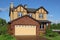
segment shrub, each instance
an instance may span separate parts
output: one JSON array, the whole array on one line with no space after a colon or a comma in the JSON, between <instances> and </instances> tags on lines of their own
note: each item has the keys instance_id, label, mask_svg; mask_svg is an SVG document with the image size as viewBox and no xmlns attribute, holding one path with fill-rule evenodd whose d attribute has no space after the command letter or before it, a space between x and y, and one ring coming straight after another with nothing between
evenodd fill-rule
<instances>
[{"instance_id":1,"label":"shrub","mask_svg":"<svg viewBox=\"0 0 60 40\"><path fill-rule=\"evenodd\" d=\"M16 39L12 36L8 34L3 34L5 35L0 35L0 40L14 40Z\"/></svg>"},{"instance_id":2,"label":"shrub","mask_svg":"<svg viewBox=\"0 0 60 40\"><path fill-rule=\"evenodd\" d=\"M50 29L48 30L46 30L46 36L53 37L58 36L56 35L60 35L56 32L54 32Z\"/></svg>"}]
</instances>

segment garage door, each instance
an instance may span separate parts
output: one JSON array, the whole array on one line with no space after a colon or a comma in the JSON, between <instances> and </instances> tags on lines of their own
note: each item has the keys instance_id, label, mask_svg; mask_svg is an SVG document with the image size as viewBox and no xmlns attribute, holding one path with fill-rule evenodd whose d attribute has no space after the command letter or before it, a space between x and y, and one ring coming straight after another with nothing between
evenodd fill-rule
<instances>
[{"instance_id":1,"label":"garage door","mask_svg":"<svg viewBox=\"0 0 60 40\"><path fill-rule=\"evenodd\" d=\"M15 35L36 35L36 26L30 25L15 25Z\"/></svg>"}]
</instances>

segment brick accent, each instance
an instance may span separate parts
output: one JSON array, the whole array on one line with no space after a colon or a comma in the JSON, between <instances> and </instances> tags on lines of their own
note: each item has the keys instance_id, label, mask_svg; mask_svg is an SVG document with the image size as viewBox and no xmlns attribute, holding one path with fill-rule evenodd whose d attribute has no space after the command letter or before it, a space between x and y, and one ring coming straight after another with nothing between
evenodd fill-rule
<instances>
[{"instance_id":1,"label":"brick accent","mask_svg":"<svg viewBox=\"0 0 60 40\"><path fill-rule=\"evenodd\" d=\"M39 36L40 26L40 24L35 20L34 20L31 18L27 16L23 17L18 19L19 20L12 21L9 27L10 29L10 34L14 35L15 37L14 33L15 35L15 25L36 25L36 36Z\"/></svg>"}]
</instances>

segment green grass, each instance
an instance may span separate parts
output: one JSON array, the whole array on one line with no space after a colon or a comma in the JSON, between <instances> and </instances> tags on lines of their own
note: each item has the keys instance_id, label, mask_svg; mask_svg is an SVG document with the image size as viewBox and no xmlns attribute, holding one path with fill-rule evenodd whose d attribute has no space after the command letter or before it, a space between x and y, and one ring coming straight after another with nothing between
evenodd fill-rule
<instances>
[{"instance_id":1,"label":"green grass","mask_svg":"<svg viewBox=\"0 0 60 40\"><path fill-rule=\"evenodd\" d=\"M47 38L51 40L60 40L60 35L59 35L55 37L50 37L44 36Z\"/></svg>"}]
</instances>

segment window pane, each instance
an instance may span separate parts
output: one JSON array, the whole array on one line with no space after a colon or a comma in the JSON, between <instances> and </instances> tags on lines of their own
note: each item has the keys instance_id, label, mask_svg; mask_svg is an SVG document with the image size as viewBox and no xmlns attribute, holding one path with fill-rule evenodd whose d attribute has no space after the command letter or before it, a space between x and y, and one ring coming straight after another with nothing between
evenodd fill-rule
<instances>
[{"instance_id":1,"label":"window pane","mask_svg":"<svg viewBox=\"0 0 60 40\"><path fill-rule=\"evenodd\" d=\"M40 27L42 30L44 28L44 24L41 24Z\"/></svg>"},{"instance_id":2,"label":"window pane","mask_svg":"<svg viewBox=\"0 0 60 40\"><path fill-rule=\"evenodd\" d=\"M40 14L39 17L42 18L43 18L43 14Z\"/></svg>"},{"instance_id":3,"label":"window pane","mask_svg":"<svg viewBox=\"0 0 60 40\"><path fill-rule=\"evenodd\" d=\"M32 17L32 14L31 13L27 14L31 17Z\"/></svg>"},{"instance_id":4,"label":"window pane","mask_svg":"<svg viewBox=\"0 0 60 40\"><path fill-rule=\"evenodd\" d=\"M17 14L19 15L17 16L22 17L22 13L21 12Z\"/></svg>"}]
</instances>

